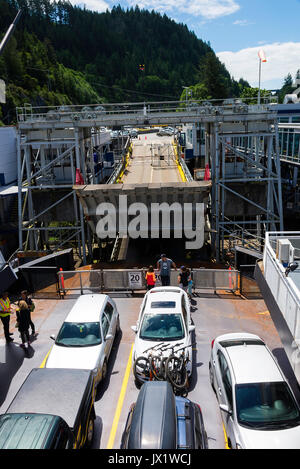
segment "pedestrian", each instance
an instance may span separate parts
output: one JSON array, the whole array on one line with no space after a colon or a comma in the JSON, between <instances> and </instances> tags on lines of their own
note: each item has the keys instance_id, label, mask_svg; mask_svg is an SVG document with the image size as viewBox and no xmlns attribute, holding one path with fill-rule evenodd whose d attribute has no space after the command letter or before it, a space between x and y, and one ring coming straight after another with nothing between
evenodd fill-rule
<instances>
[{"instance_id":1,"label":"pedestrian","mask_svg":"<svg viewBox=\"0 0 300 469\"><path fill-rule=\"evenodd\" d=\"M23 300L22 300L18 302L19 309L16 311L17 319L17 326L20 333L21 338L22 342L21 346L27 348L28 348L30 340L29 336L30 314L30 310L28 304Z\"/></svg>"},{"instance_id":2,"label":"pedestrian","mask_svg":"<svg viewBox=\"0 0 300 469\"><path fill-rule=\"evenodd\" d=\"M25 290L24 289L21 293L21 297L19 301L24 301L27 303L29 311L29 317L30 321L29 323L31 330L31 335L34 336L35 336L35 326L32 320L31 315L35 308L35 306L32 300L28 295L28 292Z\"/></svg>"},{"instance_id":3,"label":"pedestrian","mask_svg":"<svg viewBox=\"0 0 300 469\"><path fill-rule=\"evenodd\" d=\"M9 300L7 291L5 292L1 295L0 300L0 318L2 322L4 330L5 339L7 344L13 341L14 339L10 336L14 333L10 333L9 330L10 317L12 313L10 300Z\"/></svg>"},{"instance_id":4,"label":"pedestrian","mask_svg":"<svg viewBox=\"0 0 300 469\"><path fill-rule=\"evenodd\" d=\"M189 273L188 289L187 290L189 298L192 299L192 292L193 282L191 273L189 269L187 269Z\"/></svg>"},{"instance_id":5,"label":"pedestrian","mask_svg":"<svg viewBox=\"0 0 300 469\"><path fill-rule=\"evenodd\" d=\"M172 267L176 270L177 270L176 265L171 259L167 258L166 254L162 254L160 259L157 262L157 269L158 271L159 269L162 286L169 286L170 284L171 267Z\"/></svg>"},{"instance_id":6,"label":"pedestrian","mask_svg":"<svg viewBox=\"0 0 300 469\"><path fill-rule=\"evenodd\" d=\"M185 266L181 266L180 270L181 270L180 274L178 276L178 283L180 287L181 288L182 288L186 293L188 289L188 285L190 278L190 272Z\"/></svg>"},{"instance_id":7,"label":"pedestrian","mask_svg":"<svg viewBox=\"0 0 300 469\"><path fill-rule=\"evenodd\" d=\"M155 285L156 281L156 279L153 266L151 265L150 265L147 272L145 277L147 285L147 290L148 290L152 289Z\"/></svg>"}]
</instances>

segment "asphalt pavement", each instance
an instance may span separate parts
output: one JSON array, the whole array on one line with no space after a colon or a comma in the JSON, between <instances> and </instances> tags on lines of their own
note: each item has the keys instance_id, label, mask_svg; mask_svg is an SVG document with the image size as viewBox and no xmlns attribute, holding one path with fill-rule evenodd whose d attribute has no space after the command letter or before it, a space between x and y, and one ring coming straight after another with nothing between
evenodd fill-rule
<instances>
[{"instance_id":1,"label":"asphalt pavement","mask_svg":"<svg viewBox=\"0 0 300 469\"><path fill-rule=\"evenodd\" d=\"M222 449L226 447L226 440L217 401L209 381L208 366L210 354L211 341L220 334L242 331L258 334L269 346L296 391L297 387L280 340L264 301L259 299L245 299L232 294L225 294L216 295L212 292L203 292L195 296L192 303L192 319L196 327L195 335L196 345L194 351L194 369L188 398L201 406L208 438L209 449ZM114 298L118 307L122 332L115 340L108 368L108 374L105 382L99 385L96 397L95 408L97 415L93 448L119 448L130 405L135 402L139 391L135 385L130 362L130 354L134 340L134 333L130 327L136 323L143 295L132 297L116 294ZM76 299L59 300L36 300L36 309L32 316L39 334L26 355L19 345L21 341L13 327L15 321L11 320L15 341L6 346L1 327L0 334L0 413L4 413L21 385L32 368L43 366L44 361L53 343L49 335L56 334Z\"/></svg>"}]
</instances>

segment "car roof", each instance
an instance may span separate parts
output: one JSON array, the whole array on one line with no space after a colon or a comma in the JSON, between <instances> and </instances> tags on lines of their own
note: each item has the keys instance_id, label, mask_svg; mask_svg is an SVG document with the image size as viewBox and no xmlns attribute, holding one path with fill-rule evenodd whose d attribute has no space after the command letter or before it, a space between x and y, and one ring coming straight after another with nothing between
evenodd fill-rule
<instances>
[{"instance_id":1,"label":"car roof","mask_svg":"<svg viewBox=\"0 0 300 469\"><path fill-rule=\"evenodd\" d=\"M0 416L0 449L39 449L47 447L47 442L51 441L52 429L61 421L61 417L44 414L35 414L5 414Z\"/></svg>"},{"instance_id":2,"label":"car roof","mask_svg":"<svg viewBox=\"0 0 300 469\"><path fill-rule=\"evenodd\" d=\"M171 385L167 382L152 381L144 384L139 393L133 413L128 445L128 449L176 449L176 439L177 434L176 425L176 412L175 397Z\"/></svg>"},{"instance_id":3,"label":"car roof","mask_svg":"<svg viewBox=\"0 0 300 469\"><path fill-rule=\"evenodd\" d=\"M225 347L228 355L234 372L236 384L256 383L263 382L276 382L284 380L282 375L273 357L262 341L261 344L250 343L241 345L232 345Z\"/></svg>"},{"instance_id":4,"label":"car roof","mask_svg":"<svg viewBox=\"0 0 300 469\"><path fill-rule=\"evenodd\" d=\"M104 294L91 294L89 295L83 295L79 297L67 316L64 322L95 322L99 321L99 316L102 308L105 302L108 298L108 296Z\"/></svg>"},{"instance_id":5,"label":"car roof","mask_svg":"<svg viewBox=\"0 0 300 469\"><path fill-rule=\"evenodd\" d=\"M73 369L66 369L34 368L27 377L5 413L27 413L48 414L60 416L67 423L70 428L73 428L78 417L78 413L87 399L92 389L93 383L93 378L91 370Z\"/></svg>"},{"instance_id":6,"label":"car roof","mask_svg":"<svg viewBox=\"0 0 300 469\"><path fill-rule=\"evenodd\" d=\"M154 313L161 314L165 313L169 314L171 312L173 313L178 312L182 313L181 306L181 301L183 290L179 288L173 287L166 287L162 288L158 287L150 290L147 296L146 305L144 313L149 313L150 311ZM151 303L157 301L164 301L168 302L170 301L175 302L175 308L151 308Z\"/></svg>"}]
</instances>

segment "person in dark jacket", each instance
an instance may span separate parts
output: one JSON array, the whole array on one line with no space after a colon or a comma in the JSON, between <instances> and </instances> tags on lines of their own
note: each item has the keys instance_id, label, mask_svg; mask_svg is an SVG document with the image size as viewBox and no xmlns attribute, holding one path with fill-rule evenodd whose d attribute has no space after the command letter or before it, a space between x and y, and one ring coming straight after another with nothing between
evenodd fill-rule
<instances>
[{"instance_id":1,"label":"person in dark jacket","mask_svg":"<svg viewBox=\"0 0 300 469\"><path fill-rule=\"evenodd\" d=\"M19 308L16 312L17 318L17 326L20 333L21 338L22 342L21 346L27 348L28 348L30 339L29 336L30 314L29 306L28 305L25 301L21 300L18 304Z\"/></svg>"},{"instance_id":2,"label":"person in dark jacket","mask_svg":"<svg viewBox=\"0 0 300 469\"><path fill-rule=\"evenodd\" d=\"M28 296L28 292L25 290L24 289L21 293L21 297L19 301L24 301L27 303L29 311L30 317L30 321L29 326L30 324L31 332L32 336L35 336L35 326L33 322L31 317L31 313L33 312L35 307L33 302L31 298Z\"/></svg>"},{"instance_id":3,"label":"person in dark jacket","mask_svg":"<svg viewBox=\"0 0 300 469\"><path fill-rule=\"evenodd\" d=\"M190 278L190 272L185 266L181 266L180 270L181 270L180 274L178 276L178 283L181 288L185 291L187 291Z\"/></svg>"}]
</instances>

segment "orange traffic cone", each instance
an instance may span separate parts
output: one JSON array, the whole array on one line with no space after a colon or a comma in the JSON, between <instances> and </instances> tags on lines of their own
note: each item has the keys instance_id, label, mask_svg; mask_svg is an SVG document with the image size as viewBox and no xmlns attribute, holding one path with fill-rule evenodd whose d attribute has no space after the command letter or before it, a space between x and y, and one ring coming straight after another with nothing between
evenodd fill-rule
<instances>
[{"instance_id":1,"label":"orange traffic cone","mask_svg":"<svg viewBox=\"0 0 300 469\"><path fill-rule=\"evenodd\" d=\"M64 277L62 273L60 276L60 280L61 290L63 291L63 295L65 295L66 292L65 291ZM63 270L62 268L58 269L62 272Z\"/></svg>"}]
</instances>

